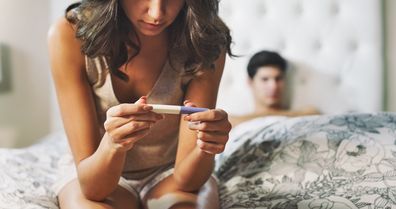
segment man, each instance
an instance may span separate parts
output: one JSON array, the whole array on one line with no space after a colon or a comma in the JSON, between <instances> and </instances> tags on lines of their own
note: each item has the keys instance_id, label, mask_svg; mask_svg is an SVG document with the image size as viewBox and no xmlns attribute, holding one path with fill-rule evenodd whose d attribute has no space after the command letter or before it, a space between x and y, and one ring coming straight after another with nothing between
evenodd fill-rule
<instances>
[{"instance_id":1,"label":"man","mask_svg":"<svg viewBox=\"0 0 396 209\"><path fill-rule=\"evenodd\" d=\"M297 111L288 110L283 103L286 86L286 82L285 80L288 62L277 53L270 51L260 51L253 56L248 63L247 70L249 77L249 85L252 91L254 99L254 112L248 115L235 117L231 117L230 120L233 125L234 126L242 122L259 117L271 115L296 116L315 114L320 113L314 108L308 108Z\"/></svg>"}]
</instances>

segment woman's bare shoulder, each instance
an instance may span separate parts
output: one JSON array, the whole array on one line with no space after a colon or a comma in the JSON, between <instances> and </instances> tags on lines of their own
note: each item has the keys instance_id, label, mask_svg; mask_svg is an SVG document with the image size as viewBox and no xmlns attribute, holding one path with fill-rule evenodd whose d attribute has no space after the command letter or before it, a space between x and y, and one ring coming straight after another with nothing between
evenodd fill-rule
<instances>
[{"instance_id":1,"label":"woman's bare shoulder","mask_svg":"<svg viewBox=\"0 0 396 209\"><path fill-rule=\"evenodd\" d=\"M50 44L52 41L56 41L60 39L66 41L64 40L68 40L70 41L74 39L76 39L75 36L75 29L74 25L69 22L65 17L62 17L60 18L52 24L48 32L48 40Z\"/></svg>"},{"instance_id":2,"label":"woman's bare shoulder","mask_svg":"<svg viewBox=\"0 0 396 209\"><path fill-rule=\"evenodd\" d=\"M50 28L48 32L48 41L49 53L51 62L62 62L62 63L66 62L69 66L73 66L77 67L81 69L85 65L85 60L84 56L81 52L81 42L76 36L76 30L74 26L64 17L62 17L55 22Z\"/></svg>"}]
</instances>

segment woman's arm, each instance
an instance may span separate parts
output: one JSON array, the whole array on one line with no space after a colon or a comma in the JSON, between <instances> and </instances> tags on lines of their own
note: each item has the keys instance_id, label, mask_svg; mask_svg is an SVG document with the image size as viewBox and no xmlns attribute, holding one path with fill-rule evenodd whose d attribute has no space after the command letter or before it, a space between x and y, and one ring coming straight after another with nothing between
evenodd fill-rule
<instances>
[{"instance_id":1,"label":"woman's arm","mask_svg":"<svg viewBox=\"0 0 396 209\"><path fill-rule=\"evenodd\" d=\"M75 29L64 17L50 29L48 40L52 74L54 81L59 104L65 129L74 159L77 167L78 177L82 191L90 199L95 200L99 200L103 199L115 189L121 172L124 159L124 153L114 152L104 143L100 144L102 136L100 136L96 113L91 89L87 80L85 70L85 60L84 56L81 52L80 43L75 37Z\"/></svg>"},{"instance_id":2,"label":"woman's arm","mask_svg":"<svg viewBox=\"0 0 396 209\"><path fill-rule=\"evenodd\" d=\"M227 118L227 114L221 110L214 110L216 103L218 89L223 71L225 59L225 53L223 53L215 64L215 70L206 70L200 75L195 78L189 83L186 94L187 105L193 104L199 107L203 107L212 108L209 111L193 114L181 119L179 139L174 176L179 188L184 191L191 192L198 191L201 186L207 181L213 171L215 154L223 151L231 126ZM188 124L188 121L202 121L197 125ZM199 137L201 140L196 139Z\"/></svg>"},{"instance_id":3,"label":"woman's arm","mask_svg":"<svg viewBox=\"0 0 396 209\"><path fill-rule=\"evenodd\" d=\"M120 178L124 164L127 151L133 147L134 142L146 135L150 128L151 124L161 118L161 116L150 112L150 107L145 104L145 97L137 102L139 104L121 104L110 108L107 114L107 119L104 125L106 132L105 136L100 136L97 115L92 94L92 90L87 80L85 68L85 60L84 56L81 52L80 43L75 37L75 31L64 17L54 25L51 29L48 36L52 75L55 83L56 91L64 125L77 169L78 177L81 189L85 196L89 199L99 201L107 197L116 187Z\"/></svg>"}]
</instances>

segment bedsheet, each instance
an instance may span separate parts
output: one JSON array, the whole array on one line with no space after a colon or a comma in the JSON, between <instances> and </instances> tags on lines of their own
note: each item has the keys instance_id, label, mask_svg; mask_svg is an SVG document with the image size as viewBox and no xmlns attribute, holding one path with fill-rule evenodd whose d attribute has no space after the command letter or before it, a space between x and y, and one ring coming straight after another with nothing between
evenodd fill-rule
<instances>
[{"instance_id":1,"label":"bedsheet","mask_svg":"<svg viewBox=\"0 0 396 209\"><path fill-rule=\"evenodd\" d=\"M355 209L396 208L396 113L380 113L370 114L354 113L352 114L312 116L293 118L281 118L267 122L253 122L237 133L233 132L226 152L218 157L215 173L219 180L221 208L260 208L277 209L284 208L317 209L340 209L351 208ZM44 138L42 142L30 147L21 149L0 149L0 209L58 209L57 200L50 186L55 181L59 158L67 149L66 137L61 133L54 133Z\"/></svg>"},{"instance_id":2,"label":"bedsheet","mask_svg":"<svg viewBox=\"0 0 396 209\"><path fill-rule=\"evenodd\" d=\"M18 149L0 149L0 209L58 209L58 204L55 194L51 191L51 186L56 179L57 175L58 161L61 155L66 152L67 148L65 136L61 132L51 134L41 140L43 141L28 148Z\"/></svg>"},{"instance_id":3,"label":"bedsheet","mask_svg":"<svg viewBox=\"0 0 396 209\"><path fill-rule=\"evenodd\" d=\"M313 116L289 119L258 128L256 127L250 131L232 140L240 141L240 147L222 158L216 173L220 181L221 208L264 208L273 209L290 208L313 209L353 209L396 208L396 114L392 113L362 114L350 114L327 116Z\"/></svg>"}]
</instances>

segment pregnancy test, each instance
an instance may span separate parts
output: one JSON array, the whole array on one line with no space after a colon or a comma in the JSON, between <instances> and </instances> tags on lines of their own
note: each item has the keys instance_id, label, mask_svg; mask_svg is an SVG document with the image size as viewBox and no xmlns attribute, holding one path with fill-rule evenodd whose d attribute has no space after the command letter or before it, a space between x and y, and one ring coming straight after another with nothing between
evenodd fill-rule
<instances>
[{"instance_id":1,"label":"pregnancy test","mask_svg":"<svg viewBox=\"0 0 396 209\"><path fill-rule=\"evenodd\" d=\"M169 105L163 105L151 104L147 104L153 107L153 109L152 111L157 113L164 114L191 114L193 113L206 111L209 109L205 108L189 107L185 106Z\"/></svg>"}]
</instances>

